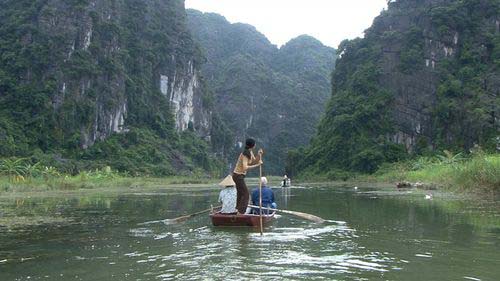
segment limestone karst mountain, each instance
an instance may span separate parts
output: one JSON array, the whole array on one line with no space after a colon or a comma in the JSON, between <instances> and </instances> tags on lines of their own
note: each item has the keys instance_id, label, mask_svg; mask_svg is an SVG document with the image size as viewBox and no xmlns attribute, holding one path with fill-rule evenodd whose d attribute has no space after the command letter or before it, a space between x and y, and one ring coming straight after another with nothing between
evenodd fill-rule
<instances>
[{"instance_id":1,"label":"limestone karst mountain","mask_svg":"<svg viewBox=\"0 0 500 281\"><path fill-rule=\"evenodd\" d=\"M6 0L0 2L0 154L4 157L14 156L50 158L54 165L67 165L68 161L76 161L71 169L78 169L78 165L110 165L122 170L160 174L170 174L175 171L208 168L209 146L202 139L210 140L214 133L212 124L213 114L208 102L210 98L199 72L203 59L186 26L184 0L70 1L44 1Z\"/></svg>"},{"instance_id":2,"label":"limestone karst mountain","mask_svg":"<svg viewBox=\"0 0 500 281\"><path fill-rule=\"evenodd\" d=\"M390 2L388 8L377 17L362 39L344 41L339 48L340 57L337 61L332 83L333 93L311 146L290 154L288 168L293 173L312 173L330 171L332 179L344 172L373 172L383 163L405 158L409 153L424 154L446 149L454 151L467 151L476 145L493 151L499 142L500 114L500 2L493 0L474 0L462 1L440 0L398 0Z\"/></svg>"},{"instance_id":3,"label":"limestone karst mountain","mask_svg":"<svg viewBox=\"0 0 500 281\"><path fill-rule=\"evenodd\" d=\"M268 39L251 25L240 23L231 24L223 17L217 14L205 13L194 10L188 10L188 22L195 39L199 43L207 61L202 67L202 73L213 91L215 108L232 133L232 140L235 145L244 141L245 137L254 137L267 150L266 161L266 171L275 174L283 173L287 151L308 143L324 110L325 103L331 92L330 79L336 56L334 49L326 46L314 38L304 35L292 40L280 48L270 43Z\"/></svg>"}]
</instances>

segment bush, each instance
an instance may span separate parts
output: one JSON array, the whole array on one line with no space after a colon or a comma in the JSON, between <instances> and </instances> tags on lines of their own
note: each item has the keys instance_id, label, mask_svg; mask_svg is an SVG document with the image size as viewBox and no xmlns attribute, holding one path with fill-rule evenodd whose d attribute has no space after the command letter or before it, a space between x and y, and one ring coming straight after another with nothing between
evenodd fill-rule
<instances>
[{"instance_id":1,"label":"bush","mask_svg":"<svg viewBox=\"0 0 500 281\"><path fill-rule=\"evenodd\" d=\"M479 188L494 191L500 191L500 155L492 156L478 155L461 165L455 165L451 173L452 175L454 185L458 186L464 189L477 189Z\"/></svg>"}]
</instances>

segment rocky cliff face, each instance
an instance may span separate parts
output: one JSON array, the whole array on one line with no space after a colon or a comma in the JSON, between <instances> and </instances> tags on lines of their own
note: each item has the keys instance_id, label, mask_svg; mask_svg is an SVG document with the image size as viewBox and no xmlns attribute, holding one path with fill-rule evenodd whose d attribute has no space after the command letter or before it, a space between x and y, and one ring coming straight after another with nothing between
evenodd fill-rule
<instances>
[{"instance_id":1,"label":"rocky cliff face","mask_svg":"<svg viewBox=\"0 0 500 281\"><path fill-rule=\"evenodd\" d=\"M204 93L199 72L200 56L185 27L184 0L150 1L128 0L112 1L96 0L74 1L51 0L47 1L1 1L1 18L2 62L1 71L4 76L0 93L4 102L15 102L21 90L27 90L26 96L39 92L44 100L33 117L41 116L49 122L40 125L48 132L56 133L46 146L61 144L78 139L81 147L88 148L98 140L104 140L112 134L126 132L130 126L155 126L164 130L174 126L179 132L190 128L208 138L210 130L210 112L204 106L202 100Z\"/></svg>"},{"instance_id":2,"label":"rocky cliff face","mask_svg":"<svg viewBox=\"0 0 500 281\"><path fill-rule=\"evenodd\" d=\"M289 167L296 172L320 172L342 170L372 172L383 162L401 159L409 153L425 154L438 150L466 151L477 143L487 149L494 149L498 138L500 125L498 117L500 113L499 90L500 35L499 26L500 2L492 0L453 1L449 0L391 0L388 9L375 19L372 26L365 33L365 38L345 41L339 47L339 58L332 78L333 94L312 145L305 150L290 156Z\"/></svg>"},{"instance_id":3,"label":"rocky cliff face","mask_svg":"<svg viewBox=\"0 0 500 281\"><path fill-rule=\"evenodd\" d=\"M132 165L135 172L148 173L153 170L158 174L167 174L184 169L194 169L198 164L193 161L208 163L209 148L193 139L196 135L208 141L214 132L210 104L210 95L199 71L203 59L186 26L184 0L83 0L79 1L47 0L6 0L0 2L0 156L29 156L35 153L54 153L79 161L100 159L101 164L114 165L125 171ZM147 172L140 167L155 162ZM132 161L132 155L143 155ZM199 147L195 150L189 149L190 145ZM111 160L126 157L120 162ZM98 142L107 142L95 148ZM109 141L115 135L121 136Z\"/></svg>"},{"instance_id":4,"label":"rocky cliff face","mask_svg":"<svg viewBox=\"0 0 500 281\"><path fill-rule=\"evenodd\" d=\"M468 67L462 71L475 71L474 59L488 70L477 69L477 78L481 80L482 88L480 92L469 88L471 98L475 95L487 103L494 103L499 91L500 74L492 69L494 61L493 52L495 44L493 38L498 38L499 6L492 1L469 1L463 4L456 1L428 1L394 1L389 4L389 10L375 20L373 25L368 31L368 41L372 38L381 42L382 53L379 64L381 68L380 84L390 90L394 97L393 117L397 128L390 138L393 142L404 145L409 151L415 150L419 139L425 142L434 150L442 143L449 145L458 143L466 149L481 141L480 136L485 128L479 124L469 124L464 120L460 121L461 131L446 129L440 137L436 135L437 128L435 107L440 101L439 87L447 79L447 75L455 76L463 88L470 78L455 72L451 67ZM496 106L489 109L497 117L500 109ZM481 104L476 104L477 109L482 108ZM446 124L454 120L446 120ZM473 58L467 56L478 56ZM490 120L494 123L498 121Z\"/></svg>"},{"instance_id":5,"label":"rocky cliff face","mask_svg":"<svg viewBox=\"0 0 500 281\"><path fill-rule=\"evenodd\" d=\"M284 163L288 149L307 144L314 133L316 124L324 108L324 104L330 94L330 74L334 67L335 50L325 46L311 36L300 36L279 49L270 43L268 39L252 26L239 23L231 24L220 15L188 10L188 22L195 38L199 43L208 62L202 66L202 72L214 94L215 108L232 133L229 137L237 154L240 149L239 145L248 137L255 137L258 143L267 150L266 161L266 169L268 173L280 174L284 172ZM230 155L230 162L234 161L236 155Z\"/></svg>"}]
</instances>

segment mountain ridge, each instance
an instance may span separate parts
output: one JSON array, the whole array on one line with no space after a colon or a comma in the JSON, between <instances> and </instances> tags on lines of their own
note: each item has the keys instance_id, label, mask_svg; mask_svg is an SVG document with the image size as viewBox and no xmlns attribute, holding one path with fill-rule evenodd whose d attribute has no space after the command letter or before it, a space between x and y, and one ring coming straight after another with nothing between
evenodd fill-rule
<instances>
[{"instance_id":1,"label":"mountain ridge","mask_svg":"<svg viewBox=\"0 0 500 281\"><path fill-rule=\"evenodd\" d=\"M279 174L283 173L287 149L307 144L314 131L323 109L324 103L330 94L330 74L334 67L335 51L309 36L300 36L279 48L271 43L264 35L248 25L232 24L222 16L212 13L204 13L191 9L187 10L189 27L208 60L201 70L215 96L215 107L233 133L232 142L235 147L247 137L253 137L268 151L267 155L266 166L269 173ZM228 159L230 164L238 151L237 147Z\"/></svg>"}]
</instances>

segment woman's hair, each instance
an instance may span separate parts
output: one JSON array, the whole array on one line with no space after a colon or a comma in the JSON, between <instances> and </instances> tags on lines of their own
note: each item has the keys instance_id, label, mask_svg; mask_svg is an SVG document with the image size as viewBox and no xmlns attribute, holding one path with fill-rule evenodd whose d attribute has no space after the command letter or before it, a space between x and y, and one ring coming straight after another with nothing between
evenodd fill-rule
<instances>
[{"instance_id":1,"label":"woman's hair","mask_svg":"<svg viewBox=\"0 0 500 281\"><path fill-rule=\"evenodd\" d=\"M250 149L252 149L255 145L255 140L251 138L247 138L245 148L242 154L248 158L249 159L251 159L251 153Z\"/></svg>"}]
</instances>

